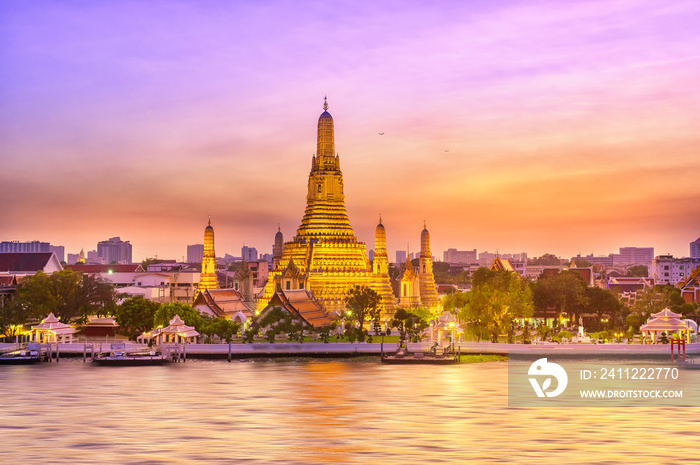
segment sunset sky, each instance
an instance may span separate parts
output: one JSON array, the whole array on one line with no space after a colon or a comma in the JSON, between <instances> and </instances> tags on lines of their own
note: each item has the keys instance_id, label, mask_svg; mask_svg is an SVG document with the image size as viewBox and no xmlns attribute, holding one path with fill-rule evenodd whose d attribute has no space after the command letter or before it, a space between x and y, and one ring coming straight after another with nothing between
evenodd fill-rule
<instances>
[{"instance_id":1,"label":"sunset sky","mask_svg":"<svg viewBox=\"0 0 700 465\"><path fill-rule=\"evenodd\" d=\"M372 248L378 216L382 213L392 260L396 249L419 250L423 219L431 233L433 254L440 260L445 249L572 255L607 255L622 246L655 247L656 254L688 255L689 243L700 236L700 2L667 0L386 2L222 1L4 1L0 10L0 240L38 240L65 246L67 254L95 249L97 242L115 236L131 241L136 262L151 256L182 259L188 244L201 243L209 214L215 229L217 255L239 255L243 243L269 254L278 223L289 241L302 219L317 122L326 95L334 121L349 216L358 238Z\"/></svg>"}]
</instances>

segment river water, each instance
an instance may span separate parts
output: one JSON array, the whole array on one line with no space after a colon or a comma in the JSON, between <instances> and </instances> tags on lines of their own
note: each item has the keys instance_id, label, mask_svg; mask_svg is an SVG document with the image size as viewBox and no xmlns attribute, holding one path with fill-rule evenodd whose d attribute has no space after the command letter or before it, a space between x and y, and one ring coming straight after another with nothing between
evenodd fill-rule
<instances>
[{"instance_id":1,"label":"river water","mask_svg":"<svg viewBox=\"0 0 700 465\"><path fill-rule=\"evenodd\" d=\"M78 360L63 359L60 363L0 367L0 463L133 464L241 463L246 464L288 463L293 464L336 463L389 464L493 463L544 464L643 464L700 463L697 409L675 407L594 408L584 409L508 408L507 362L444 366L389 366L375 362L345 361L254 362L191 361L160 367L96 367Z\"/></svg>"}]
</instances>

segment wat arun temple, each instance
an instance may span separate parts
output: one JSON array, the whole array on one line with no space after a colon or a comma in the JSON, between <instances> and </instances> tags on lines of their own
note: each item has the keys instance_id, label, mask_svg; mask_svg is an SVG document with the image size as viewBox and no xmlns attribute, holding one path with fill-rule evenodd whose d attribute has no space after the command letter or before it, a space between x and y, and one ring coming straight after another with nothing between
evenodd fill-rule
<instances>
[{"instance_id":1,"label":"wat arun temple","mask_svg":"<svg viewBox=\"0 0 700 465\"><path fill-rule=\"evenodd\" d=\"M327 313L341 314L345 308L344 300L349 290L356 285L371 287L381 296L382 319L389 319L399 305L406 308L422 306L436 312L440 310L441 302L437 292L433 275L429 234L425 227L421 235L421 252L418 270L413 269L409 260L400 284L400 296L394 296L388 271L389 262L386 246L386 230L380 219L376 228L373 264L369 261L365 244L357 240L346 211L340 159L335 151L334 122L324 98L323 112L318 121L316 153L312 157L307 192L307 206L300 225L291 241L284 244L281 231L277 233L274 249L273 268L263 292L257 303L258 310L262 310L278 291L303 289L311 292Z\"/></svg>"}]
</instances>

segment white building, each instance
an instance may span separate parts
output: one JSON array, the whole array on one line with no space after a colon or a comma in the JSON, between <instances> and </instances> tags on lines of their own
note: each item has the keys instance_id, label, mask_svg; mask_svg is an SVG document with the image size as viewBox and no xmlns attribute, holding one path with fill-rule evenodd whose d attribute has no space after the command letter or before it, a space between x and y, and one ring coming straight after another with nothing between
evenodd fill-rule
<instances>
[{"instance_id":1,"label":"white building","mask_svg":"<svg viewBox=\"0 0 700 465\"><path fill-rule=\"evenodd\" d=\"M651 267L649 271L649 276L653 278L655 283L661 285L668 284L675 285L680 281L688 277L695 267L700 266L700 258L675 258L670 255L661 255L653 259Z\"/></svg>"}]
</instances>

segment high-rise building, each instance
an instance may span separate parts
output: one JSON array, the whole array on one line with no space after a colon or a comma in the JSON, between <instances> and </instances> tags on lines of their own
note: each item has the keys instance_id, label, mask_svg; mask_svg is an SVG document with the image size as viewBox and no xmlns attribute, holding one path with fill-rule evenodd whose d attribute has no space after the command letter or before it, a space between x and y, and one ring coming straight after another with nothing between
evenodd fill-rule
<instances>
[{"instance_id":1,"label":"high-rise building","mask_svg":"<svg viewBox=\"0 0 700 465\"><path fill-rule=\"evenodd\" d=\"M132 246L129 241L123 241L118 237L113 237L109 239L110 240L98 242L97 247L97 255L103 260L105 264L110 264L114 263L121 264L128 264L132 263Z\"/></svg>"},{"instance_id":2,"label":"high-rise building","mask_svg":"<svg viewBox=\"0 0 700 465\"><path fill-rule=\"evenodd\" d=\"M350 289L357 285L371 287L382 296L382 304L386 309L394 298L383 293L383 280L374 273L367 257L365 244L357 240L346 211L342 172L340 168L340 159L335 151L334 134L334 121L328 110L328 104L324 102L323 112L319 118L317 128L317 150L311 161L311 169L308 180L306 210L296 234L291 241L284 244L282 256L271 272L262 297L258 302L259 308L264 308L278 290L304 289L310 291L327 312L345 312L345 299Z\"/></svg>"},{"instance_id":3,"label":"high-rise building","mask_svg":"<svg viewBox=\"0 0 700 465\"><path fill-rule=\"evenodd\" d=\"M110 264L113 262L106 262L105 258L99 255L98 251L94 250L87 252L87 258L83 257L84 263L89 264L99 264L101 265Z\"/></svg>"},{"instance_id":4,"label":"high-rise building","mask_svg":"<svg viewBox=\"0 0 700 465\"><path fill-rule=\"evenodd\" d=\"M266 261L270 266L273 262L273 258L275 257L271 254L265 253L260 255L260 259Z\"/></svg>"},{"instance_id":5,"label":"high-rise building","mask_svg":"<svg viewBox=\"0 0 700 465\"><path fill-rule=\"evenodd\" d=\"M257 249L255 248L248 247L244 245L241 250L241 255L243 260L245 260L249 262L256 261L258 260L258 256Z\"/></svg>"},{"instance_id":6,"label":"high-rise building","mask_svg":"<svg viewBox=\"0 0 700 465\"><path fill-rule=\"evenodd\" d=\"M4 241L0 243L0 253L16 253L39 252L51 252L49 243L37 241L24 242L14 241Z\"/></svg>"},{"instance_id":7,"label":"high-rise building","mask_svg":"<svg viewBox=\"0 0 700 465\"><path fill-rule=\"evenodd\" d=\"M50 245L49 248L50 251L55 253L57 258L60 262L64 262L65 260L65 247L63 246L58 246Z\"/></svg>"},{"instance_id":8,"label":"high-rise building","mask_svg":"<svg viewBox=\"0 0 700 465\"><path fill-rule=\"evenodd\" d=\"M193 244L187 246L187 263L201 263L202 258L204 250L204 244Z\"/></svg>"},{"instance_id":9,"label":"high-rise building","mask_svg":"<svg viewBox=\"0 0 700 465\"><path fill-rule=\"evenodd\" d=\"M204 236L203 252L201 260L202 265L202 269L198 286L198 292L203 292L209 289L218 289L218 280L216 274L216 258L214 246L214 231L211 225L211 221L209 218L208 225L205 229Z\"/></svg>"},{"instance_id":10,"label":"high-rise building","mask_svg":"<svg viewBox=\"0 0 700 465\"><path fill-rule=\"evenodd\" d=\"M700 258L700 238L699 238L695 241L690 243L690 257L693 258Z\"/></svg>"},{"instance_id":11,"label":"high-rise building","mask_svg":"<svg viewBox=\"0 0 700 465\"><path fill-rule=\"evenodd\" d=\"M466 264L477 263L477 250L475 249L471 251L460 251L454 248L450 248L443 253L443 261L450 264Z\"/></svg>"},{"instance_id":12,"label":"high-rise building","mask_svg":"<svg viewBox=\"0 0 700 465\"><path fill-rule=\"evenodd\" d=\"M396 260L395 262L397 266L406 262L407 258L407 252L405 251L398 251L398 249L395 253Z\"/></svg>"},{"instance_id":13,"label":"high-rise building","mask_svg":"<svg viewBox=\"0 0 700 465\"><path fill-rule=\"evenodd\" d=\"M479 253L478 259L478 263L480 266L489 267L492 265L496 257L496 253L491 253L484 251L486 252Z\"/></svg>"},{"instance_id":14,"label":"high-rise building","mask_svg":"<svg viewBox=\"0 0 700 465\"><path fill-rule=\"evenodd\" d=\"M651 266L654 255L654 247L621 247L619 250L620 254L613 254L613 265L643 265L648 267Z\"/></svg>"}]
</instances>

